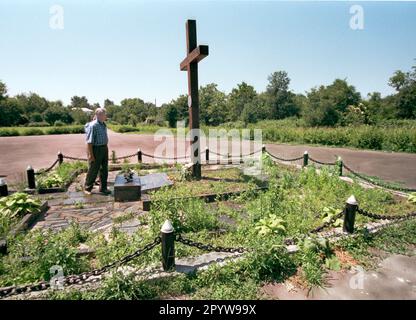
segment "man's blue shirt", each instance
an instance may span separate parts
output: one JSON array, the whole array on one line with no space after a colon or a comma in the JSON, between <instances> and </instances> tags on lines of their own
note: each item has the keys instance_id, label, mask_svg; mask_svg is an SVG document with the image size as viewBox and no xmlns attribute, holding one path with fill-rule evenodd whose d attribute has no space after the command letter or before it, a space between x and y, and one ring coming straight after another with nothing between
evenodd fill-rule
<instances>
[{"instance_id":1,"label":"man's blue shirt","mask_svg":"<svg viewBox=\"0 0 416 320\"><path fill-rule=\"evenodd\" d=\"M106 124L103 122L99 122L98 120L94 120L85 125L86 141L88 144L92 144L96 146L102 145L106 145L108 144L108 140L107 129Z\"/></svg>"}]
</instances>

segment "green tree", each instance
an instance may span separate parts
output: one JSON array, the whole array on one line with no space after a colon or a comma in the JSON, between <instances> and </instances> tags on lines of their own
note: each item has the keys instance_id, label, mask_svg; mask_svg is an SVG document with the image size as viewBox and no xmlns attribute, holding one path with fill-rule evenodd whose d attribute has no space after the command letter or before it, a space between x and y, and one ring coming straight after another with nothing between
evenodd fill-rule
<instances>
[{"instance_id":1,"label":"green tree","mask_svg":"<svg viewBox=\"0 0 416 320\"><path fill-rule=\"evenodd\" d=\"M416 118L416 66L413 66L411 71L405 73L401 71L396 71L394 75L389 79L389 85L396 89L397 93L394 99L397 112L396 113L398 118L408 118L406 119Z\"/></svg>"},{"instance_id":2,"label":"green tree","mask_svg":"<svg viewBox=\"0 0 416 320\"><path fill-rule=\"evenodd\" d=\"M176 126L176 124L179 118L178 117L178 109L172 104L171 104L166 107L166 119L170 128L175 128Z\"/></svg>"},{"instance_id":3,"label":"green tree","mask_svg":"<svg viewBox=\"0 0 416 320\"><path fill-rule=\"evenodd\" d=\"M212 83L200 88L199 92L200 104L200 121L207 125L218 125L223 122L227 116L226 101L226 97L225 93L217 89L217 84Z\"/></svg>"},{"instance_id":4,"label":"green tree","mask_svg":"<svg viewBox=\"0 0 416 320\"><path fill-rule=\"evenodd\" d=\"M237 88L233 88L231 92L228 97L229 120L234 121L239 120L244 109L246 105L256 105L257 103L256 98L257 100L257 94L253 86L249 85L243 81L242 83L237 85Z\"/></svg>"},{"instance_id":5,"label":"green tree","mask_svg":"<svg viewBox=\"0 0 416 320\"><path fill-rule=\"evenodd\" d=\"M336 79L330 86L321 86L318 88L314 88L307 94L308 102L308 107L303 110L303 115L307 124L311 126L332 126L343 123L343 118L347 112L349 106L357 106L361 101L361 97L360 93L356 91L355 87L348 84L346 80Z\"/></svg>"},{"instance_id":6,"label":"green tree","mask_svg":"<svg viewBox=\"0 0 416 320\"><path fill-rule=\"evenodd\" d=\"M80 97L78 96L74 96L71 98L71 102L70 107L73 108L83 108L92 109L92 107L89 103L87 98L84 96Z\"/></svg>"},{"instance_id":7,"label":"green tree","mask_svg":"<svg viewBox=\"0 0 416 320\"><path fill-rule=\"evenodd\" d=\"M51 103L47 110L43 113L43 117L45 121L52 125L57 121L60 121L64 123L69 124L73 122L73 119L68 108L64 107L61 101L56 101Z\"/></svg>"},{"instance_id":8,"label":"green tree","mask_svg":"<svg viewBox=\"0 0 416 320\"><path fill-rule=\"evenodd\" d=\"M5 83L0 80L0 101L5 99L7 96L7 88Z\"/></svg>"},{"instance_id":9,"label":"green tree","mask_svg":"<svg viewBox=\"0 0 416 320\"><path fill-rule=\"evenodd\" d=\"M300 108L294 102L294 94L289 91L290 78L288 76L287 72L283 71L278 71L271 74L268 78L269 82L266 89L266 92L273 115L274 118L280 119L297 115L299 114Z\"/></svg>"}]
</instances>

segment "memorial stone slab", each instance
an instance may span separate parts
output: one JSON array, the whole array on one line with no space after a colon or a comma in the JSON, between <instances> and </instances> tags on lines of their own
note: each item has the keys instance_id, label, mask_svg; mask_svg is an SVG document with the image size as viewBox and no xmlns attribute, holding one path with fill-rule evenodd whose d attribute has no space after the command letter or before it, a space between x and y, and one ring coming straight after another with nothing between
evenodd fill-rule
<instances>
[{"instance_id":1,"label":"memorial stone slab","mask_svg":"<svg viewBox=\"0 0 416 320\"><path fill-rule=\"evenodd\" d=\"M124 175L117 175L115 180L114 187L114 195L115 201L135 201L140 200L141 190L140 177L134 174L132 178L132 181L128 181Z\"/></svg>"},{"instance_id":2,"label":"memorial stone slab","mask_svg":"<svg viewBox=\"0 0 416 320\"><path fill-rule=\"evenodd\" d=\"M143 176L140 177L141 193L145 193L149 191L153 191L159 189L164 186L169 186L173 185L173 181L169 180L167 173L152 173L154 174L150 174Z\"/></svg>"},{"instance_id":3,"label":"memorial stone slab","mask_svg":"<svg viewBox=\"0 0 416 320\"><path fill-rule=\"evenodd\" d=\"M145 192L156 190L164 186L170 186L174 184L168 177L166 173L154 173L143 176L138 176L134 174L131 181L127 181L124 175L117 175L115 180L114 189L114 193L115 201L136 201L141 199L141 193L147 193Z\"/></svg>"}]
</instances>

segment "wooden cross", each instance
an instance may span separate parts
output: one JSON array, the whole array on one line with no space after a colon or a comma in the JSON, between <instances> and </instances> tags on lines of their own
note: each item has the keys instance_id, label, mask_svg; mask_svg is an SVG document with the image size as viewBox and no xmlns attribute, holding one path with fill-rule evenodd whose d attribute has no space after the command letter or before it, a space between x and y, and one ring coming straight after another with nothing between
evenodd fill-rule
<instances>
[{"instance_id":1,"label":"wooden cross","mask_svg":"<svg viewBox=\"0 0 416 320\"><path fill-rule=\"evenodd\" d=\"M198 79L198 62L200 61L208 55L208 46L204 45L197 45L196 20L187 20L186 25L187 51L187 56L180 64L180 71L187 71L188 79L188 96L189 118L189 126L191 134L191 146L192 172L194 179L201 179L200 141L199 108Z\"/></svg>"}]
</instances>

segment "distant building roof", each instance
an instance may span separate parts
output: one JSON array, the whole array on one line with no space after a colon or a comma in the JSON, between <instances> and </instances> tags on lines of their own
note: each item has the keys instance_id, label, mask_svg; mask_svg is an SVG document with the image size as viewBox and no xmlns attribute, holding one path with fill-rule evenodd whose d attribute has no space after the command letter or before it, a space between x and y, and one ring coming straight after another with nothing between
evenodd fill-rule
<instances>
[{"instance_id":1,"label":"distant building roof","mask_svg":"<svg viewBox=\"0 0 416 320\"><path fill-rule=\"evenodd\" d=\"M88 108L72 108L72 110L74 110L78 109L86 113L91 113L94 111Z\"/></svg>"}]
</instances>

